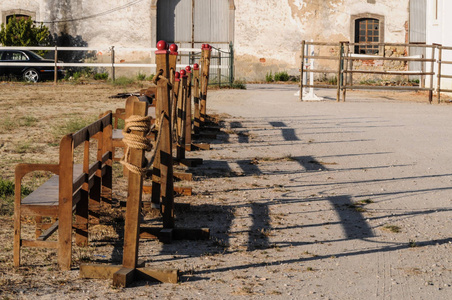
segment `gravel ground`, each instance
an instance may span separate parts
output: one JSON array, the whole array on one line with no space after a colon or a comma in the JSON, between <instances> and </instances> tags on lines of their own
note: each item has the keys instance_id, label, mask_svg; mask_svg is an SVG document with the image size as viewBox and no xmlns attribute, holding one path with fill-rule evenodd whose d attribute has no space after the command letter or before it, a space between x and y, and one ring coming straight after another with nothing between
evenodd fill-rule
<instances>
[{"instance_id":1,"label":"gravel ground","mask_svg":"<svg viewBox=\"0 0 452 300\"><path fill-rule=\"evenodd\" d=\"M175 241L167 246L151 240L140 242L140 257L151 267L177 268L182 271L181 284L159 284L140 282L127 289L112 288L110 280L79 280L77 264L84 259L99 263L119 263L122 246L119 239L121 226L101 225L91 236L92 246L86 249L74 248L75 269L68 272L56 271L55 254L50 251L29 250L30 261L18 270L11 269L10 240L12 236L12 218L3 217L0 237L6 243L0 254L0 296L14 298L71 299L120 299L143 298L178 299L415 299L452 299L452 246L451 225L452 144L447 124L452 118L452 108L449 104L428 105L425 95L409 93L350 92L346 103L335 103L335 91L321 90L316 93L326 101L301 103L294 95L298 87L290 85L248 85L248 90L230 90L208 91L208 113L222 116L222 131L215 140L210 141L213 150L190 152L187 156L205 159L203 165L186 170L194 174L195 181L178 183L193 187L195 195L175 198L177 203L190 203L190 209L176 210L176 224L180 227L209 227L212 233L210 241ZM120 200L126 196L123 178L117 177L114 197ZM146 222L156 222L148 216Z\"/></svg>"}]
</instances>

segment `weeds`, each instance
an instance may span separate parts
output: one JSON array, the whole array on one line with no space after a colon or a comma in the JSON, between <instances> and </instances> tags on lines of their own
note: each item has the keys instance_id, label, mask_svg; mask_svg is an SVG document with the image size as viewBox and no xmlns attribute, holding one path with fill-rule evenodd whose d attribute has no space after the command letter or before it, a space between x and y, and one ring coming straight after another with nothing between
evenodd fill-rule
<instances>
[{"instance_id":1,"label":"weeds","mask_svg":"<svg viewBox=\"0 0 452 300\"><path fill-rule=\"evenodd\" d=\"M140 73L137 74L136 78L138 81L142 81L146 80L146 74L144 74L140 72Z\"/></svg>"},{"instance_id":2,"label":"weeds","mask_svg":"<svg viewBox=\"0 0 452 300\"><path fill-rule=\"evenodd\" d=\"M118 78L117 77L115 81L112 81L112 85L114 86L125 87L134 83L135 82L134 79L129 78L125 76L122 76Z\"/></svg>"},{"instance_id":3,"label":"weeds","mask_svg":"<svg viewBox=\"0 0 452 300\"><path fill-rule=\"evenodd\" d=\"M288 71L283 71L281 72L276 72L274 76L274 81L289 81L289 77L290 78L287 72Z\"/></svg>"},{"instance_id":4,"label":"weeds","mask_svg":"<svg viewBox=\"0 0 452 300\"><path fill-rule=\"evenodd\" d=\"M384 229L394 233L398 233L401 232L401 228L399 226L393 225L386 225L382 228Z\"/></svg>"},{"instance_id":5,"label":"weeds","mask_svg":"<svg viewBox=\"0 0 452 300\"><path fill-rule=\"evenodd\" d=\"M104 72L100 73L94 73L93 77L95 81L96 80L107 80L109 76L108 77L108 73Z\"/></svg>"},{"instance_id":6,"label":"weeds","mask_svg":"<svg viewBox=\"0 0 452 300\"><path fill-rule=\"evenodd\" d=\"M268 82L273 82L274 80L273 75L271 70L269 74L268 71L265 77L265 81Z\"/></svg>"}]
</instances>

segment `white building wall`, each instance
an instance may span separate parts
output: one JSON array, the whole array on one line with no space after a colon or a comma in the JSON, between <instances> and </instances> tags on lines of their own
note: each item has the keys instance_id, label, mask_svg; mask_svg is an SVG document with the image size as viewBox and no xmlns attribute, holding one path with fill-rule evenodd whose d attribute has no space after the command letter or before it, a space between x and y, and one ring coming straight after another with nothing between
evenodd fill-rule
<instances>
[{"instance_id":1,"label":"white building wall","mask_svg":"<svg viewBox=\"0 0 452 300\"><path fill-rule=\"evenodd\" d=\"M363 0L235 0L229 2L231 7L235 7L234 15L231 19L233 24L231 29L236 56L235 65L237 78L262 80L269 71L275 72L285 70L292 74L299 74L301 40L310 40L335 42L353 40L350 19L352 15L369 13L384 16L384 42L406 42L406 24L408 20L408 0L377 0L373 1ZM35 21L52 23L45 23L55 35L66 34L79 44L108 49L112 45L119 47L152 47L156 41L155 14L156 0L144 0L128 7L125 5L135 2L130 0L110 0L104 3L92 0L9 0L0 2L0 12L19 8L36 11ZM126 60L148 60L150 55L133 53ZM65 20L69 22L57 22Z\"/></svg>"},{"instance_id":2,"label":"white building wall","mask_svg":"<svg viewBox=\"0 0 452 300\"><path fill-rule=\"evenodd\" d=\"M266 73L285 70L297 75L300 63L300 48L302 40L312 40L326 42L353 41L350 19L353 15L369 13L384 16L384 42L406 43L406 28L409 17L409 1L377 0L372 4L365 0L331 0L321 1L299 0L270 0L264 1L236 0L235 47L237 76L249 79L263 79Z\"/></svg>"}]
</instances>

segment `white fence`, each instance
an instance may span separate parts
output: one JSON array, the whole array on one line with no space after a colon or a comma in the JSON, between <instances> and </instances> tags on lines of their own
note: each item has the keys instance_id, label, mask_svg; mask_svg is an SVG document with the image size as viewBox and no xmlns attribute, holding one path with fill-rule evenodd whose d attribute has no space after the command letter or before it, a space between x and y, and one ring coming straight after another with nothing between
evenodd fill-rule
<instances>
[{"instance_id":1,"label":"white fence","mask_svg":"<svg viewBox=\"0 0 452 300\"><path fill-rule=\"evenodd\" d=\"M0 50L26 50L49 51L54 51L55 63L27 63L27 66L38 66L55 67L55 82L57 79L57 74L56 69L59 67L81 67L104 68L111 68L111 76L114 81L115 79L115 68L149 68L153 74L155 73L156 65L155 63L124 63L115 59L115 54L119 52L131 52L150 53L151 62L155 61L155 52L157 48L124 48L112 46L108 49L104 49L91 47L56 47L0 47ZM110 62L64 62L58 61L58 53L62 51L67 51L96 52L97 55L102 55L106 54L110 55ZM202 50L194 48L180 48L178 50L179 54L200 54ZM229 69L230 65L211 65L210 67L211 71L225 69ZM1 62L0 60L0 66L23 66L23 63ZM220 50L213 48L212 51L212 56L217 56ZM177 64L176 68L185 68L188 64Z\"/></svg>"}]
</instances>

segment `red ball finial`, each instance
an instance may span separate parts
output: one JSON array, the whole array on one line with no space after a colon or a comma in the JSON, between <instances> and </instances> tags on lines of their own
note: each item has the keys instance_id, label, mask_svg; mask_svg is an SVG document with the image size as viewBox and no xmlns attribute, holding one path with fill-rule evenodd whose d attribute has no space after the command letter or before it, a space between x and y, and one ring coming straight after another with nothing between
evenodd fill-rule
<instances>
[{"instance_id":1,"label":"red ball finial","mask_svg":"<svg viewBox=\"0 0 452 300\"><path fill-rule=\"evenodd\" d=\"M179 72L175 72L175 78L180 78L180 73Z\"/></svg>"},{"instance_id":2,"label":"red ball finial","mask_svg":"<svg viewBox=\"0 0 452 300\"><path fill-rule=\"evenodd\" d=\"M193 66L194 71L195 70L199 70L199 66L196 62Z\"/></svg>"},{"instance_id":3,"label":"red ball finial","mask_svg":"<svg viewBox=\"0 0 452 300\"><path fill-rule=\"evenodd\" d=\"M202 44L201 50L202 48L203 50L206 46L206 44Z\"/></svg>"},{"instance_id":4,"label":"red ball finial","mask_svg":"<svg viewBox=\"0 0 452 300\"><path fill-rule=\"evenodd\" d=\"M178 47L177 45L173 43L173 45L172 43L169 47L169 50L172 52L176 52L178 51Z\"/></svg>"},{"instance_id":5,"label":"red ball finial","mask_svg":"<svg viewBox=\"0 0 452 300\"><path fill-rule=\"evenodd\" d=\"M188 73L192 72L191 71L191 67L190 66L186 66L185 69L187 72Z\"/></svg>"},{"instance_id":6,"label":"red ball finial","mask_svg":"<svg viewBox=\"0 0 452 300\"><path fill-rule=\"evenodd\" d=\"M182 69L180 72L181 77L185 77L186 75L186 71Z\"/></svg>"},{"instance_id":7,"label":"red ball finial","mask_svg":"<svg viewBox=\"0 0 452 300\"><path fill-rule=\"evenodd\" d=\"M157 44L157 49L160 50L166 50L167 46L166 42L164 40L160 40Z\"/></svg>"}]
</instances>

